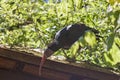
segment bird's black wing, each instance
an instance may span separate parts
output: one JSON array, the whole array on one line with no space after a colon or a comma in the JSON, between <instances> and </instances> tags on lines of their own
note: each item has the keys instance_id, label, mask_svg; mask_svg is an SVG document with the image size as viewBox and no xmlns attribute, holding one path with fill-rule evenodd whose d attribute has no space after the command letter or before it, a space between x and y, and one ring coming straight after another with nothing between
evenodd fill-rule
<instances>
[{"instance_id":1,"label":"bird's black wing","mask_svg":"<svg viewBox=\"0 0 120 80\"><path fill-rule=\"evenodd\" d=\"M67 43L66 43L68 39L67 36L68 38L69 30L68 32L67 27L64 28L56 33L54 41L48 45L49 46L47 47L53 51L57 51L59 49L64 47Z\"/></svg>"},{"instance_id":2,"label":"bird's black wing","mask_svg":"<svg viewBox=\"0 0 120 80\"><path fill-rule=\"evenodd\" d=\"M55 40L59 43L57 44L63 45L66 41L69 34L69 30L68 32L67 27L64 28L56 33L55 38Z\"/></svg>"}]
</instances>

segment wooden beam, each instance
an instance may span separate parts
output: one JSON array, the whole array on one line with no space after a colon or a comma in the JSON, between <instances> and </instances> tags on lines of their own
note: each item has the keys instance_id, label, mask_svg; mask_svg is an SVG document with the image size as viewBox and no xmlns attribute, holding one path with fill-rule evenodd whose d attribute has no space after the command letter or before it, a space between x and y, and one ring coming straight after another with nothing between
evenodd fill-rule
<instances>
[{"instance_id":1,"label":"wooden beam","mask_svg":"<svg viewBox=\"0 0 120 80\"><path fill-rule=\"evenodd\" d=\"M47 60L44 66L43 67L43 75L41 76L45 77L45 76L54 80L55 79L50 77L52 77L55 73L57 76L56 75L55 80L57 77L57 79L64 75L66 76L65 79L63 78L59 79L61 80L71 80L69 79L73 76L72 75L80 76L80 77L82 76L86 78L90 78L94 80L94 79L97 80L120 80L120 74L116 74L109 70L93 66L92 66L85 64L75 64L71 63L73 64L67 63L61 63L57 61L53 61L48 59ZM23 52L21 52L13 50L2 48L0 48L0 55L2 58L9 59L13 60L13 63L11 60L11 64L15 65L14 61L20 62L21 63L19 64L24 63L23 71L34 75L39 76L38 73L39 64L41 59L41 57L36 56L31 53ZM4 63L4 66L6 66L5 64L7 64L9 60L7 61L1 61L3 62L2 64Z\"/></svg>"}]
</instances>

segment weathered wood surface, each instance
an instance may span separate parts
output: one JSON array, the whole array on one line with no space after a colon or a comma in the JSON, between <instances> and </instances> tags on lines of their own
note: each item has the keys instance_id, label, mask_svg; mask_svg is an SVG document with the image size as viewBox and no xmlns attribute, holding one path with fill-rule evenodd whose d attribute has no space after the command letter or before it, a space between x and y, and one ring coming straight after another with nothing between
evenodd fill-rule
<instances>
[{"instance_id":1,"label":"weathered wood surface","mask_svg":"<svg viewBox=\"0 0 120 80\"><path fill-rule=\"evenodd\" d=\"M41 57L33 55L32 53L22 52L18 52L20 51L13 50L2 48L0 48L0 68L3 69L7 69L17 71L23 72L34 75L35 76L37 76L41 78L42 77L46 78L50 80L120 80L120 74L116 74L112 72L109 70L104 69L96 67L83 64L76 64L62 63L55 61L50 60L48 59L45 64L43 68L42 74L40 77L38 73L39 69L39 65L41 58Z\"/></svg>"},{"instance_id":2,"label":"weathered wood surface","mask_svg":"<svg viewBox=\"0 0 120 80\"><path fill-rule=\"evenodd\" d=\"M28 75L27 73L15 71L8 70L2 69L0 69L0 80L47 80L49 79L40 78L36 76L30 75L31 74Z\"/></svg>"}]
</instances>

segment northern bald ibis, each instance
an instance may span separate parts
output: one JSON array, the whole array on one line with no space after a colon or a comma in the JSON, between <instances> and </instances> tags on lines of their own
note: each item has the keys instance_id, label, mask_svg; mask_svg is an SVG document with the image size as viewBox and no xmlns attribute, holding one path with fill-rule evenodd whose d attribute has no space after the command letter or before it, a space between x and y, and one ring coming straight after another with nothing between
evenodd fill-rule
<instances>
[{"instance_id":1,"label":"northern bald ibis","mask_svg":"<svg viewBox=\"0 0 120 80\"><path fill-rule=\"evenodd\" d=\"M40 67L39 71L41 75L41 70L44 63L46 59L47 58L53 54L55 52L61 48L65 49L69 49L83 34L84 36L85 31L90 30L94 32L95 34L100 32L96 31L98 30L89 27L84 24L80 24L76 23L77 24L68 25L70 26L65 27L57 32L53 41L51 41L53 42L49 44L47 48L44 52L44 54L41 61L40 66Z\"/></svg>"}]
</instances>

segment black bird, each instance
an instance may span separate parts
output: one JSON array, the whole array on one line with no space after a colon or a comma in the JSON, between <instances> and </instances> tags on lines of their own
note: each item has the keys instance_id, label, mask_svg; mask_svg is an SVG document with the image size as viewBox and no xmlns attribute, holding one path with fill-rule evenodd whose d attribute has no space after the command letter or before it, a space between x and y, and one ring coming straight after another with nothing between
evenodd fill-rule
<instances>
[{"instance_id":1,"label":"black bird","mask_svg":"<svg viewBox=\"0 0 120 80\"><path fill-rule=\"evenodd\" d=\"M41 61L40 66L40 75L41 73L41 69L46 59L47 58L53 54L55 52L61 48L65 49L69 49L80 37L84 35L85 31L90 30L94 32L95 34L100 32L96 31L98 30L89 27L84 24L80 24L76 23L77 24L68 25L70 26L65 27L56 33L55 37L52 43L49 44L47 48L44 52L44 54Z\"/></svg>"}]
</instances>

